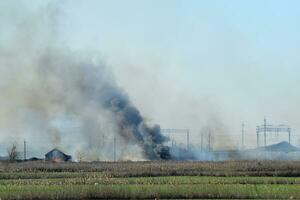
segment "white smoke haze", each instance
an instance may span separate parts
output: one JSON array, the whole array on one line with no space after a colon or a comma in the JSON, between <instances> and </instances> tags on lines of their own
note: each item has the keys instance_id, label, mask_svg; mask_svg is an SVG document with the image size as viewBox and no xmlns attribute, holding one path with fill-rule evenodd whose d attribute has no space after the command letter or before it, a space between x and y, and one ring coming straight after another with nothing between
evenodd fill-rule
<instances>
[{"instance_id":1,"label":"white smoke haze","mask_svg":"<svg viewBox=\"0 0 300 200\"><path fill-rule=\"evenodd\" d=\"M217 106L218 102L214 101L207 97L199 98L194 97L186 88L173 87L172 83L178 81L170 77L162 77L158 75L161 71L161 64L155 67L150 64L141 70L131 63L123 62L117 58L108 58L104 61L100 55L93 56L83 51L74 51L63 42L59 36L58 24L63 14L62 9L53 2L33 11L19 8L13 4L9 5L10 12L6 12L0 22L4 31L0 33L0 87L1 91L0 102L0 126L1 140L8 145L16 141L20 150L23 140L26 139L30 156L41 156L52 148L57 147L74 157L80 153L84 160L113 160L113 138L117 135L117 159L122 160L140 160L161 158L162 145L167 139L161 136L158 127L148 128L142 120L140 124L140 115L132 105L136 105L141 112L147 114L145 118L149 124L163 124L165 128L190 128L192 132L192 145L200 144L201 133L209 131L212 135L226 135L230 131L223 120L222 109ZM218 143L218 139L214 141L214 148L228 146L232 147L231 139L227 137L226 142ZM126 93L117 85L126 86ZM125 122L123 111L119 108L126 109ZM137 125L134 129L127 123ZM143 145L139 137L143 136ZM131 103L127 94L133 99ZM161 107L152 107L159 104ZM125 124L123 128L120 124ZM112 67L113 71L108 67Z\"/></svg>"},{"instance_id":2,"label":"white smoke haze","mask_svg":"<svg viewBox=\"0 0 300 200\"><path fill-rule=\"evenodd\" d=\"M83 52L74 52L59 42L56 28L60 10L57 5L50 4L32 13L20 10L16 11L21 17L10 21L2 27L5 32L1 38L5 38L0 47L0 60L1 80L0 87L2 91L0 102L1 109L0 116L0 128L2 141L22 143L23 139L26 139L32 156L41 156L51 148L58 147L70 154L74 155L78 152L82 152L86 160L112 160L112 146L113 136L117 136L119 157L125 156L122 152L127 152L126 157L144 158L158 158L155 152L151 150L157 147L152 141L158 142L159 146L163 138L155 138L155 129L151 129L139 121L143 120L136 109L131 104L125 92L120 89L114 82L113 76L105 64L86 57ZM131 124L140 126L133 127ZM4 21L8 20L4 17Z\"/></svg>"}]
</instances>

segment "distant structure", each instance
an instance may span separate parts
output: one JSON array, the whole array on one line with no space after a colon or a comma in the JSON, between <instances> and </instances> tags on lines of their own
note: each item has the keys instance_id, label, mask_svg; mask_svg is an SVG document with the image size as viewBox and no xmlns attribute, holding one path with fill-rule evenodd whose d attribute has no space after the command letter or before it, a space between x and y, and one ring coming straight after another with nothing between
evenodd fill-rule
<instances>
[{"instance_id":1,"label":"distant structure","mask_svg":"<svg viewBox=\"0 0 300 200\"><path fill-rule=\"evenodd\" d=\"M188 129L161 129L161 132L164 133L170 134L170 133L174 134L175 133L179 133L186 134L186 150L189 151L190 147L190 130ZM173 140L172 142L172 146L174 144Z\"/></svg>"},{"instance_id":2,"label":"distant structure","mask_svg":"<svg viewBox=\"0 0 300 200\"><path fill-rule=\"evenodd\" d=\"M282 141L284 142L281 142L277 144L273 144L268 146L262 147L261 146L261 150L272 152L280 152L287 153L299 151L299 149L297 147L293 146L287 142L286 141Z\"/></svg>"},{"instance_id":3,"label":"distant structure","mask_svg":"<svg viewBox=\"0 0 300 200\"><path fill-rule=\"evenodd\" d=\"M47 161L60 162L67 161L71 161L72 159L73 158L69 155L64 154L63 152L55 148L55 149L52 150L46 154L45 155L45 160Z\"/></svg>"},{"instance_id":4,"label":"distant structure","mask_svg":"<svg viewBox=\"0 0 300 200\"><path fill-rule=\"evenodd\" d=\"M260 142L261 136L263 139L263 146L267 146L267 138L271 139L271 134L275 134L277 136L280 134L287 134L288 138L288 142L290 145L291 139L291 129L289 126L285 125L277 125L267 124L267 121L265 117L264 120L264 124L259 126L258 125L256 129L257 139L257 147L261 147Z\"/></svg>"},{"instance_id":5,"label":"distant structure","mask_svg":"<svg viewBox=\"0 0 300 200\"><path fill-rule=\"evenodd\" d=\"M32 157L26 160L27 161L39 161L43 160L43 159L35 157Z\"/></svg>"}]
</instances>

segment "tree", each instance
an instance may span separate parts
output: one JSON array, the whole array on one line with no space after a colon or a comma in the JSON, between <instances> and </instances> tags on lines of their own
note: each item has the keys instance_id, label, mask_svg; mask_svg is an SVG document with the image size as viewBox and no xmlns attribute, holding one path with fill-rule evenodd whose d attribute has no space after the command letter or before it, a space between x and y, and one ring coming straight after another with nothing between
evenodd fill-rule
<instances>
[{"instance_id":1,"label":"tree","mask_svg":"<svg viewBox=\"0 0 300 200\"><path fill-rule=\"evenodd\" d=\"M16 161L17 158L19 154L17 151L17 149L16 144L13 144L12 147L7 150L9 161Z\"/></svg>"}]
</instances>

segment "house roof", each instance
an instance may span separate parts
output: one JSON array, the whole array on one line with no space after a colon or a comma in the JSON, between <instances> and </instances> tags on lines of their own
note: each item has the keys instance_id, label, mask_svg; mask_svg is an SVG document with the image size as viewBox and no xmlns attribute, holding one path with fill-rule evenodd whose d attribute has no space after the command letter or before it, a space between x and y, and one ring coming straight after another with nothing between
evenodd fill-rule
<instances>
[{"instance_id":1,"label":"house roof","mask_svg":"<svg viewBox=\"0 0 300 200\"><path fill-rule=\"evenodd\" d=\"M264 147L262 147L262 150L266 151L279 152L285 152L285 153L298 151L300 150L296 147L292 145L285 141L275 144Z\"/></svg>"},{"instance_id":2,"label":"house roof","mask_svg":"<svg viewBox=\"0 0 300 200\"><path fill-rule=\"evenodd\" d=\"M64 153L60 150L56 148L53 149L44 155L47 156L53 153L54 152L58 152L62 154L62 155L67 157L71 157L71 156Z\"/></svg>"}]
</instances>

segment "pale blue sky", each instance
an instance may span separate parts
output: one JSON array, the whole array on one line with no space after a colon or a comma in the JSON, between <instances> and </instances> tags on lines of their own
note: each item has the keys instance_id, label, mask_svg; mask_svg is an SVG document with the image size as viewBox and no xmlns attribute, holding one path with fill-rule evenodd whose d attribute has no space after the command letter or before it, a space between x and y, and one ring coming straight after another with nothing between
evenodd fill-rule
<instances>
[{"instance_id":1,"label":"pale blue sky","mask_svg":"<svg viewBox=\"0 0 300 200\"><path fill-rule=\"evenodd\" d=\"M64 30L70 43L80 48L88 46L99 49L103 52L109 54L132 54L143 55L148 58L162 60L170 64L175 65L180 69L176 69L177 75L197 90L214 90L218 93L221 86L224 93L231 92L226 90L235 90L243 95L244 91L259 94L266 89L270 92L281 92L295 85L299 80L297 75L299 59L298 54L300 41L299 36L300 3L296 1L229 1L76 1L69 1L63 6L66 18Z\"/></svg>"},{"instance_id":2,"label":"pale blue sky","mask_svg":"<svg viewBox=\"0 0 300 200\"><path fill-rule=\"evenodd\" d=\"M180 96L171 97L183 90L195 99L209 98L216 106L229 130L235 135L239 134L241 121L246 121L249 138L254 139L256 125L266 116L275 123L285 123L290 124L297 135L300 130L300 116L299 111L300 91L299 87L300 79L300 57L298 53L300 49L300 1L296 0L205 0L125 0L77 0L77 1L60 1L62 13L59 22L60 40L66 45L78 50L97 51L116 73L117 80L128 92L131 97L152 120L165 126L177 126L169 121L167 115L153 109L163 110L168 101L161 105L164 100L159 101L155 100L148 101L143 92L151 89L158 99L173 98L180 98ZM47 5L46 1L24 1L25 6L33 10L42 5ZM166 108L171 113L177 113L170 107ZM206 114L198 113L200 118ZM182 104L188 104L183 98ZM168 91L179 87L173 92ZM153 80L159 84L150 82Z\"/></svg>"},{"instance_id":3,"label":"pale blue sky","mask_svg":"<svg viewBox=\"0 0 300 200\"><path fill-rule=\"evenodd\" d=\"M298 109L300 97L300 90L298 86L300 82L299 71L300 58L297 54L300 50L300 1L253 0L245 1L240 0L180 1L173 0L171 1L84 1L68 1L64 4L66 20L64 31L70 43L79 48L83 46L97 48L109 57L114 57L118 55L121 60L127 57L132 63L135 58L138 63L160 63L161 70L167 68L166 73L161 76L172 75L181 84L190 89L195 96L208 96L216 100L223 111L235 113L231 129L238 133L240 120L248 121L249 129L254 133L255 126L265 115L278 123L287 123L292 125L296 131L299 121Z\"/></svg>"}]
</instances>

